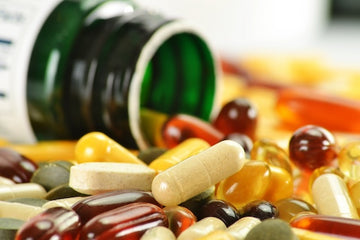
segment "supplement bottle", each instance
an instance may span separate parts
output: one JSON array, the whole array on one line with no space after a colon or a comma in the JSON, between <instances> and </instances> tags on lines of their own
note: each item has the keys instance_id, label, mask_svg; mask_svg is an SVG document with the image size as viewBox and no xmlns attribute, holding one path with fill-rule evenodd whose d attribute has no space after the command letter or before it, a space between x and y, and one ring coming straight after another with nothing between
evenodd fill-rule
<instances>
[{"instance_id":1,"label":"supplement bottle","mask_svg":"<svg viewBox=\"0 0 360 240\"><path fill-rule=\"evenodd\" d=\"M148 143L140 126L140 111L144 108L169 114L178 113L186 113L208 120L213 113L217 100L218 68L212 50L202 36L191 26L177 19L170 19L146 10L127 0L0 0L0 137L16 143L30 143L39 140L64 139L77 139L86 133L92 131L101 131L127 147L136 148L146 148Z\"/></svg>"}]
</instances>

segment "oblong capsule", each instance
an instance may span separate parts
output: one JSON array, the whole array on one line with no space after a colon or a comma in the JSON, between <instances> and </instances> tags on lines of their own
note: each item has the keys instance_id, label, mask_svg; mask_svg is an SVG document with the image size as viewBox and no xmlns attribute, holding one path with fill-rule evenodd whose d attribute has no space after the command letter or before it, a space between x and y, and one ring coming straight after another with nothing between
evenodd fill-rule
<instances>
[{"instance_id":1,"label":"oblong capsule","mask_svg":"<svg viewBox=\"0 0 360 240\"><path fill-rule=\"evenodd\" d=\"M174 234L170 229L163 226L159 226L150 229L146 231L144 235L139 239L141 240L176 240L176 238Z\"/></svg>"},{"instance_id":2,"label":"oblong capsule","mask_svg":"<svg viewBox=\"0 0 360 240\"><path fill-rule=\"evenodd\" d=\"M122 206L132 203L139 202L145 202L154 204L160 206L154 198L150 192L138 190L119 190L95 195L84 198L74 204L72 208L80 217L80 219L83 224L85 223L95 216L99 214L116 208Z\"/></svg>"},{"instance_id":3,"label":"oblong capsule","mask_svg":"<svg viewBox=\"0 0 360 240\"><path fill-rule=\"evenodd\" d=\"M207 217L197 222L188 228L184 231L178 236L177 240L193 240L197 239L217 230L226 230L226 226L223 222L223 221L217 218L213 217Z\"/></svg>"},{"instance_id":4,"label":"oblong capsule","mask_svg":"<svg viewBox=\"0 0 360 240\"><path fill-rule=\"evenodd\" d=\"M164 170L178 163L183 160L204 150L210 147L210 146L206 141L199 138L190 138L180 143L180 144L173 148L167 151L158 157L149 164L149 167L159 172Z\"/></svg>"},{"instance_id":5,"label":"oblong capsule","mask_svg":"<svg viewBox=\"0 0 360 240\"><path fill-rule=\"evenodd\" d=\"M19 230L16 235L16 240L35 239L75 239L80 229L80 223L78 215L74 211L67 209L59 207L50 208L32 218L23 225Z\"/></svg>"},{"instance_id":6,"label":"oblong capsule","mask_svg":"<svg viewBox=\"0 0 360 240\"><path fill-rule=\"evenodd\" d=\"M357 219L359 218L356 207L354 205L351 199L346 185L343 179L341 179L338 175L331 173L326 173L321 175L315 179L312 185L312 196L315 204L317 208L319 214L323 214L328 215L342 217L353 218Z\"/></svg>"},{"instance_id":7,"label":"oblong capsule","mask_svg":"<svg viewBox=\"0 0 360 240\"><path fill-rule=\"evenodd\" d=\"M140 202L142 203L132 203L107 211L96 216L86 223L82 228L79 234L79 240L92 239L102 240L115 239L138 239L149 229L159 226L168 226L168 220L166 215L162 209L154 204Z\"/></svg>"},{"instance_id":8,"label":"oblong capsule","mask_svg":"<svg viewBox=\"0 0 360 240\"><path fill-rule=\"evenodd\" d=\"M243 149L240 144L230 140L224 140L201 152L184 160L176 165L160 173L153 179L152 186L152 192L155 199L161 204L165 206L174 206L179 204L204 191L213 185L219 182L223 179L235 173L241 169L245 161L245 154Z\"/></svg>"},{"instance_id":9,"label":"oblong capsule","mask_svg":"<svg viewBox=\"0 0 360 240\"><path fill-rule=\"evenodd\" d=\"M0 200L6 200L18 198L44 198L46 194L46 190L40 185L35 183L18 183L20 184L4 185L0 186Z\"/></svg>"},{"instance_id":10,"label":"oblong capsule","mask_svg":"<svg viewBox=\"0 0 360 240\"><path fill-rule=\"evenodd\" d=\"M290 225L294 228L298 228L319 233L325 234L342 239L360 239L360 220L356 219L346 218L326 215L310 214L300 215L298 217L294 217L290 222Z\"/></svg>"}]
</instances>

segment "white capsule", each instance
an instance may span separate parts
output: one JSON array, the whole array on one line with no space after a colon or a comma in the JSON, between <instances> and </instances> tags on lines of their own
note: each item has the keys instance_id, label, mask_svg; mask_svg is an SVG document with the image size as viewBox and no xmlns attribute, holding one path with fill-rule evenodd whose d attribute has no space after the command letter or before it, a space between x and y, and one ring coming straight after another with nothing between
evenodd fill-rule
<instances>
[{"instance_id":1,"label":"white capsule","mask_svg":"<svg viewBox=\"0 0 360 240\"><path fill-rule=\"evenodd\" d=\"M206 190L213 185L230 176L237 172L243 167L245 159L245 154L243 149L240 144L230 140L224 140L201 152L186 159L170 168L167 169L157 175L152 182L152 192L155 199L164 206L175 206Z\"/></svg>"}]
</instances>

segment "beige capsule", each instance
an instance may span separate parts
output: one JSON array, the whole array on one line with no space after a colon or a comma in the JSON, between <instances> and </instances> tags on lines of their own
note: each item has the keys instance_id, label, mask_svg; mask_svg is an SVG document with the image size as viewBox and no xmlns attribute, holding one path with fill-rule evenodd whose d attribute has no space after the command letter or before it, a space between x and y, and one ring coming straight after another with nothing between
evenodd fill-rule
<instances>
[{"instance_id":1,"label":"beige capsule","mask_svg":"<svg viewBox=\"0 0 360 240\"><path fill-rule=\"evenodd\" d=\"M243 149L240 144L230 140L224 140L199 153L188 158L158 174L154 179L152 183L152 192L155 199L161 204L165 206L175 206L191 198L204 191L215 184L239 171L243 167L245 160L245 154Z\"/></svg>"},{"instance_id":2,"label":"beige capsule","mask_svg":"<svg viewBox=\"0 0 360 240\"><path fill-rule=\"evenodd\" d=\"M354 205L350 197L345 181L337 175L332 173L327 173L321 175L315 179L312 185L312 197L317 209L319 214L349 218L359 218L356 207Z\"/></svg>"},{"instance_id":3,"label":"beige capsule","mask_svg":"<svg viewBox=\"0 0 360 240\"><path fill-rule=\"evenodd\" d=\"M202 219L186 229L178 236L177 240L194 240L205 236L211 233L212 232L219 230L226 230L226 226L223 221L218 218L212 217L207 217L203 219Z\"/></svg>"},{"instance_id":4,"label":"beige capsule","mask_svg":"<svg viewBox=\"0 0 360 240\"><path fill-rule=\"evenodd\" d=\"M238 220L227 228L227 231L237 240L244 240L249 231L258 224L261 223L261 220L257 218L253 217L243 217Z\"/></svg>"},{"instance_id":5,"label":"beige capsule","mask_svg":"<svg viewBox=\"0 0 360 240\"><path fill-rule=\"evenodd\" d=\"M25 204L21 203L13 202L0 201L0 218L10 218L27 221L29 219L35 216L44 211L45 210L41 207Z\"/></svg>"},{"instance_id":6,"label":"beige capsule","mask_svg":"<svg viewBox=\"0 0 360 240\"><path fill-rule=\"evenodd\" d=\"M174 234L170 229L163 226L159 226L150 229L146 231L144 235L139 239L141 240L176 240L176 238Z\"/></svg>"},{"instance_id":7,"label":"beige capsule","mask_svg":"<svg viewBox=\"0 0 360 240\"><path fill-rule=\"evenodd\" d=\"M20 184L0 185L0 200L6 200L18 198L44 198L46 194L46 190L40 185L35 183L18 183Z\"/></svg>"}]
</instances>

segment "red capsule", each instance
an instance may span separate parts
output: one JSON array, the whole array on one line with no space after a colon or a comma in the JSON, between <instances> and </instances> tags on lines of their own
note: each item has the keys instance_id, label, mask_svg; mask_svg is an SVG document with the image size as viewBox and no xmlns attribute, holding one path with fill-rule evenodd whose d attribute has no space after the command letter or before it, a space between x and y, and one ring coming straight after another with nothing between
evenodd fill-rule
<instances>
[{"instance_id":1,"label":"red capsule","mask_svg":"<svg viewBox=\"0 0 360 240\"><path fill-rule=\"evenodd\" d=\"M162 208L150 203L131 203L100 214L96 216L86 223L82 228L79 235L79 240L93 239L100 240L118 239L119 240L139 240L141 237L148 229L159 226L163 226L168 227L168 219Z\"/></svg>"},{"instance_id":2,"label":"red capsule","mask_svg":"<svg viewBox=\"0 0 360 240\"><path fill-rule=\"evenodd\" d=\"M102 213L119 207L130 203L139 202L145 202L154 204L160 206L160 204L155 200L150 192L143 191L139 190L119 190L95 195L84 198L86 199L81 200L75 204L72 208L80 217L82 224L84 224L97 215Z\"/></svg>"},{"instance_id":3,"label":"red capsule","mask_svg":"<svg viewBox=\"0 0 360 240\"><path fill-rule=\"evenodd\" d=\"M38 165L33 161L29 159L17 152L11 149L5 148L0 148L0 176L10 179L17 183L24 183L29 182L33 174L38 167Z\"/></svg>"},{"instance_id":4,"label":"red capsule","mask_svg":"<svg viewBox=\"0 0 360 240\"><path fill-rule=\"evenodd\" d=\"M80 222L79 217L74 211L60 207L56 207L48 209L36 216L32 218L23 225L18 231L16 235L15 240L41 240L56 239L71 240L75 240L80 230Z\"/></svg>"},{"instance_id":5,"label":"red capsule","mask_svg":"<svg viewBox=\"0 0 360 240\"><path fill-rule=\"evenodd\" d=\"M211 145L213 145L217 143L224 138L224 134L218 130L209 123L196 117L184 114L178 114L171 117L167 120L163 126L162 131L163 140L167 148L172 148L176 146L183 141L189 138L200 138L206 141Z\"/></svg>"},{"instance_id":6,"label":"red capsule","mask_svg":"<svg viewBox=\"0 0 360 240\"><path fill-rule=\"evenodd\" d=\"M256 135L256 130L258 118L258 112L256 107L250 101L245 98L237 98L225 104L220 111L218 115L214 120L213 125L219 130L225 134L238 133L246 134L248 136L253 140L255 139Z\"/></svg>"},{"instance_id":7,"label":"red capsule","mask_svg":"<svg viewBox=\"0 0 360 240\"><path fill-rule=\"evenodd\" d=\"M315 232L326 234L343 239L360 239L360 220L356 219L347 218L331 216L323 215L305 214L307 215L301 215L292 219L289 224L293 227L309 230Z\"/></svg>"},{"instance_id":8,"label":"red capsule","mask_svg":"<svg viewBox=\"0 0 360 240\"><path fill-rule=\"evenodd\" d=\"M336 158L339 150L334 135L326 129L322 127L313 125L306 125L296 130L291 137L289 144L289 155L292 162L298 167L304 170L311 171L323 166L329 166L333 165Z\"/></svg>"},{"instance_id":9,"label":"red capsule","mask_svg":"<svg viewBox=\"0 0 360 240\"><path fill-rule=\"evenodd\" d=\"M175 235L177 237L185 230L189 227L193 225L197 220L196 216L188 209L184 207L180 206L173 206L171 207L166 207L163 209L168 218L169 223L169 227L170 229Z\"/></svg>"}]
</instances>

